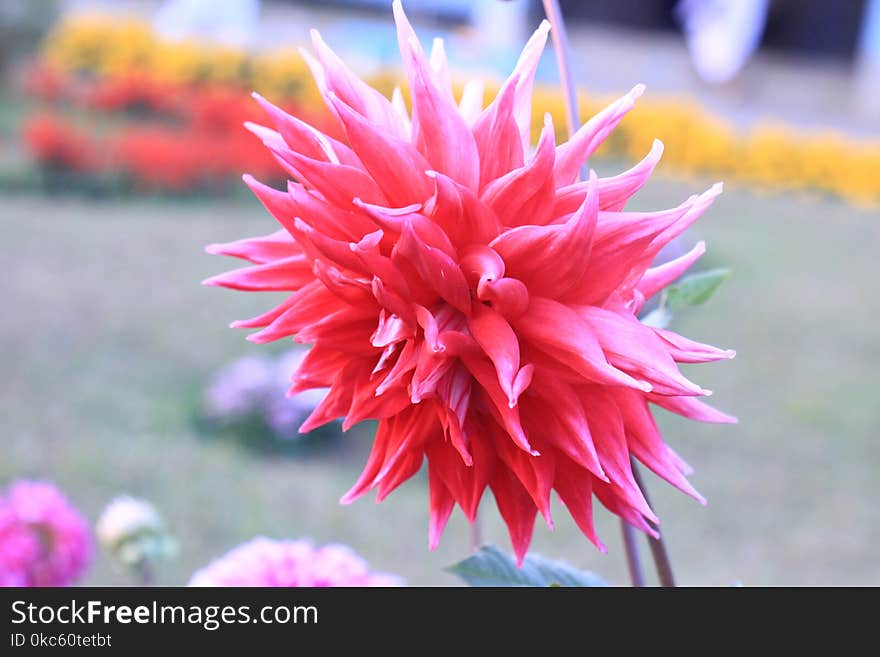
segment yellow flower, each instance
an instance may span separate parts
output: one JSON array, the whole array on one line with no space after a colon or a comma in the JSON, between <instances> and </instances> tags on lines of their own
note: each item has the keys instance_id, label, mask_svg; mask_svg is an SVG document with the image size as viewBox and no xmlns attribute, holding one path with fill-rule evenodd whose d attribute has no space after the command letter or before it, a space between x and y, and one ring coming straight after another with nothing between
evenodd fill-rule
<instances>
[{"instance_id":1,"label":"yellow flower","mask_svg":"<svg viewBox=\"0 0 880 657\"><path fill-rule=\"evenodd\" d=\"M880 206L880 142L867 143L833 131L796 131L784 123L761 123L745 133L737 133L729 123L688 98L643 97L596 155L639 160L648 152L655 137L665 142L664 171L675 174L708 175L733 181L740 180L765 189L790 188L813 189L842 196L852 202L864 206ZM162 42L143 20L95 14L76 14L63 19L43 41L42 59L60 72L83 72L112 77L144 72L161 82L176 84L216 84L249 87L278 102L294 102L307 111L327 111L304 60L296 51L286 50L255 55L239 50L193 42ZM567 138L565 102L556 86L537 85L533 95L532 131L535 142L541 132L545 112L551 113L560 143ZM403 76L397 69L380 69L367 79L370 84L390 96L395 86L401 86L405 102L410 103ZM589 117L604 106L608 98L579 95L581 118ZM486 81L483 103L487 104L498 94L499 81ZM463 85L457 80L453 88L459 98Z\"/></svg>"}]
</instances>

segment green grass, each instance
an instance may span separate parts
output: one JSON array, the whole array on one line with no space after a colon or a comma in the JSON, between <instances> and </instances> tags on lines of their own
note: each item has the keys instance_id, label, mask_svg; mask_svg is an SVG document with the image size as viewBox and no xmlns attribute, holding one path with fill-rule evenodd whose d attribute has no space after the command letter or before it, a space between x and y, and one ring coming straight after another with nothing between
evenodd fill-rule
<instances>
[{"instance_id":1,"label":"green grass","mask_svg":"<svg viewBox=\"0 0 880 657\"><path fill-rule=\"evenodd\" d=\"M229 265L202 252L203 244L273 231L273 221L253 202L177 203L150 200L95 202L24 197L0 198L2 285L0 412L4 445L0 483L22 476L54 479L93 520L108 500L121 492L146 497L159 506L179 539L180 557L161 572L161 583L183 583L194 569L255 534L350 543L376 567L402 574L413 584L455 584L442 568L467 554L469 529L457 512L437 553L427 551L427 492L424 478L415 478L379 506L367 498L345 508L336 501L355 479L369 442L368 434L354 431L340 445L294 459L261 455L197 432L192 407L211 372L234 357L267 349L252 345L226 323L267 309L270 298L200 287L199 280ZM880 217L832 201L755 196L736 190L724 195L698 228L710 247L704 266L729 266L735 274L709 303L682 316L674 327L689 336L739 350L735 361L689 368L690 376L715 392L714 403L742 419L737 427L701 425L663 416L666 439L697 469L692 481L710 500L705 509L650 477L649 484L681 582L689 584L879 584L880 495L880 386L875 368L880 364L880 297L874 292ZM626 583L618 525L602 511L598 523L611 554L599 555L559 509L556 532L536 526L534 550L597 571L614 583ZM643 192L637 207L670 206L692 193L694 186L662 181ZM482 506L488 539L506 548L507 542L490 499ZM87 583L126 583L102 555Z\"/></svg>"}]
</instances>

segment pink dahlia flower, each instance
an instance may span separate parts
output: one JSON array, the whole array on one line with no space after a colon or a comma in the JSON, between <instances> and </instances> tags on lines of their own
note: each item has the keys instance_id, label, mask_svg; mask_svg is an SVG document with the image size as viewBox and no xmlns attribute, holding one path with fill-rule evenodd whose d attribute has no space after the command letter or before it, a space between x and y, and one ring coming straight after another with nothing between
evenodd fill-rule
<instances>
[{"instance_id":1,"label":"pink dahlia flower","mask_svg":"<svg viewBox=\"0 0 880 657\"><path fill-rule=\"evenodd\" d=\"M70 586L85 572L92 558L93 548L88 524L82 516L53 485L44 482L18 481L11 486L5 499L0 499L0 586Z\"/></svg>"},{"instance_id":2,"label":"pink dahlia flower","mask_svg":"<svg viewBox=\"0 0 880 657\"><path fill-rule=\"evenodd\" d=\"M317 548L307 541L283 540L279 541L258 537L239 546L194 574L188 586L333 587L347 586L355 587L400 586L403 580L393 575L371 572L366 562L351 549L342 545L330 544Z\"/></svg>"},{"instance_id":3,"label":"pink dahlia flower","mask_svg":"<svg viewBox=\"0 0 880 657\"><path fill-rule=\"evenodd\" d=\"M643 93L640 85L585 123L569 141L557 146L549 115L535 150L529 148L532 81L550 29L545 21L528 42L512 74L493 101L483 108L481 85L471 82L456 103L441 42L426 56L398 2L394 3L398 37L412 97L411 115L397 91L390 101L356 77L313 31L314 56L305 53L319 88L346 139L334 140L257 96L275 127L249 126L293 178L285 191L272 190L246 175L245 181L282 227L271 235L209 246L208 252L242 258L253 264L207 280L207 284L249 291L284 291L290 295L271 311L232 326L262 329L248 337L257 344L289 337L314 346L293 376L292 393L323 386L331 390L299 430L305 431L342 416L345 428L370 417L379 421L374 447L361 477L341 500L347 504L374 488L380 500L418 471L427 458L430 487L429 545L434 548L456 503L472 521L485 488L491 488L519 558L527 551L538 511L551 523L550 496L554 489L586 536L604 550L592 527L592 497L648 534L657 519L632 476L631 455L683 492L703 501L684 477L689 467L663 442L651 413L652 403L698 421L734 422L698 399L710 393L682 376L677 364L729 359L735 354L639 323L637 316L645 301L683 273L704 252L704 244L662 266L650 267L657 252L696 220L722 191L719 184L671 209L653 212L625 212L626 201L644 184L660 158L662 146L658 141L643 161L617 176L579 181L577 172Z\"/></svg>"},{"instance_id":4,"label":"pink dahlia flower","mask_svg":"<svg viewBox=\"0 0 880 657\"><path fill-rule=\"evenodd\" d=\"M14 512L0 499L0 586L5 587L16 586L20 587L29 585L29 577L28 572L29 566L37 560L40 552L40 544L38 538L27 526L20 522Z\"/></svg>"}]
</instances>

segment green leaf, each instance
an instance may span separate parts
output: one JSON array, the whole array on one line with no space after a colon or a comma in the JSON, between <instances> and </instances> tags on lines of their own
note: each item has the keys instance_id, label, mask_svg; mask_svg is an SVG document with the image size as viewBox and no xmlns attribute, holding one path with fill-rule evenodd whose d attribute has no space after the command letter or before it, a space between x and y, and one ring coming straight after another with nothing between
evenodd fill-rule
<instances>
[{"instance_id":1,"label":"green leaf","mask_svg":"<svg viewBox=\"0 0 880 657\"><path fill-rule=\"evenodd\" d=\"M698 305L707 301L714 293L725 279L730 276L730 269L714 269L700 272L682 278L678 283L669 286L666 290L666 306L673 310L689 305Z\"/></svg>"},{"instance_id":2,"label":"green leaf","mask_svg":"<svg viewBox=\"0 0 880 657\"><path fill-rule=\"evenodd\" d=\"M513 558L496 547L491 545L482 547L477 553L452 566L448 567L448 571L458 576L471 586L478 587L548 587L552 586L577 587L598 587L607 585L597 574L579 570L563 562L553 561L536 554L527 555L522 566L518 568Z\"/></svg>"}]
</instances>

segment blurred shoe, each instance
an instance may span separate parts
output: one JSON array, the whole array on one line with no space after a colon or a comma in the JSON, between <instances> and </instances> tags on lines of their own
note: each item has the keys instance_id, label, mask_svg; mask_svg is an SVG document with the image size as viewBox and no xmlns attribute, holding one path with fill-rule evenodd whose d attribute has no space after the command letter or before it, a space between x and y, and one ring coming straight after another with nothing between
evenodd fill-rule
<instances>
[{"instance_id":1,"label":"blurred shoe","mask_svg":"<svg viewBox=\"0 0 880 657\"><path fill-rule=\"evenodd\" d=\"M769 0L680 0L675 10L683 29L694 67L702 79L713 84L720 84L731 80L742 68L759 44L766 21Z\"/></svg>"}]
</instances>

